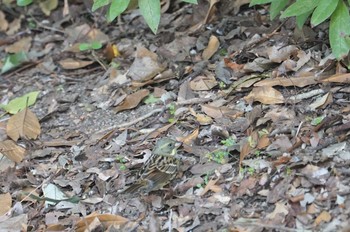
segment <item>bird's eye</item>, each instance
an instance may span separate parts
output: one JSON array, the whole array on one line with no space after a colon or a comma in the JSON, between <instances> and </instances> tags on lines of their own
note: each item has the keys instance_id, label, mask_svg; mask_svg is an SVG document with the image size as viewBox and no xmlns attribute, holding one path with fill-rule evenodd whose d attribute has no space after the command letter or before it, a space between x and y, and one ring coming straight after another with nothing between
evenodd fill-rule
<instances>
[{"instance_id":1,"label":"bird's eye","mask_svg":"<svg viewBox=\"0 0 350 232\"><path fill-rule=\"evenodd\" d=\"M169 142L168 147L173 147L173 145L174 144L170 143Z\"/></svg>"}]
</instances>

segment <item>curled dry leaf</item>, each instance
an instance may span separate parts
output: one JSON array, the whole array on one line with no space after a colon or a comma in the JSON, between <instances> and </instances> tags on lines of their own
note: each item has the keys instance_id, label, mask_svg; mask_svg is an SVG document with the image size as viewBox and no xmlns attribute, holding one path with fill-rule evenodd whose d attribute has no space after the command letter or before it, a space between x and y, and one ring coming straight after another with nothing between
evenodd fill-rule
<instances>
[{"instance_id":1,"label":"curled dry leaf","mask_svg":"<svg viewBox=\"0 0 350 232\"><path fill-rule=\"evenodd\" d=\"M32 112L27 108L25 108L25 109L12 116L9 120L7 126L7 133L10 138L15 141L17 141L20 137L28 139L35 139L40 135L41 131L40 124L35 114Z\"/></svg>"},{"instance_id":2,"label":"curled dry leaf","mask_svg":"<svg viewBox=\"0 0 350 232\"><path fill-rule=\"evenodd\" d=\"M198 136L199 132L199 128L196 128L193 132L185 137L179 139L179 141L185 143L183 144L189 145L193 144L194 140L196 140Z\"/></svg>"},{"instance_id":3,"label":"curled dry leaf","mask_svg":"<svg viewBox=\"0 0 350 232\"><path fill-rule=\"evenodd\" d=\"M124 101L120 106L115 107L114 111L118 112L129 109L132 109L136 107L142 100L144 98L148 95L149 95L150 91L145 89L143 89L127 96Z\"/></svg>"},{"instance_id":4,"label":"curled dry leaf","mask_svg":"<svg viewBox=\"0 0 350 232\"><path fill-rule=\"evenodd\" d=\"M215 53L218 49L220 45L220 43L217 37L213 35L211 35L209 41L207 48L204 49L202 56L203 60L207 60L211 58Z\"/></svg>"},{"instance_id":5,"label":"curled dry leaf","mask_svg":"<svg viewBox=\"0 0 350 232\"><path fill-rule=\"evenodd\" d=\"M80 232L81 232L85 231L91 227L88 226L92 223L96 220L97 220L106 228L112 225L119 225L119 226L123 225L129 221L128 219L118 215L108 214L102 214L92 213L92 214L85 217L78 221L75 227L75 231Z\"/></svg>"},{"instance_id":6,"label":"curled dry leaf","mask_svg":"<svg viewBox=\"0 0 350 232\"><path fill-rule=\"evenodd\" d=\"M0 142L0 154L2 154L6 156L9 159L15 162L19 162L23 160L25 153L26 150L23 148L17 145L16 144L16 143L11 140L7 140Z\"/></svg>"},{"instance_id":7,"label":"curled dry leaf","mask_svg":"<svg viewBox=\"0 0 350 232\"><path fill-rule=\"evenodd\" d=\"M247 102L251 103L255 101L258 101L264 104L277 104L284 103L284 98L282 94L278 91L271 87L265 86L261 86L263 87L258 87L253 89L248 96L244 97L244 98Z\"/></svg>"},{"instance_id":8,"label":"curled dry leaf","mask_svg":"<svg viewBox=\"0 0 350 232\"><path fill-rule=\"evenodd\" d=\"M314 75L310 75L310 76L301 77L297 77L291 78L280 77L269 79L265 79L254 84L254 86L271 86L269 87L276 86L282 86L286 87L293 86L301 87L301 88L306 86L315 84L318 82L316 77Z\"/></svg>"}]
</instances>

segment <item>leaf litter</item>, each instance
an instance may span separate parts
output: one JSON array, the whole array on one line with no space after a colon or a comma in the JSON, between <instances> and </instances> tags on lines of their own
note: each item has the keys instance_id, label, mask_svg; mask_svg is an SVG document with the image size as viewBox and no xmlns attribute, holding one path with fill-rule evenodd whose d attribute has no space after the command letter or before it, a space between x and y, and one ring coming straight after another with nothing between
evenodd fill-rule
<instances>
[{"instance_id":1,"label":"leaf litter","mask_svg":"<svg viewBox=\"0 0 350 232\"><path fill-rule=\"evenodd\" d=\"M231 8L238 14L221 17L214 10L224 7L215 1L197 6L203 10L189 10L192 6L173 3L164 14L165 24L160 26L158 35L153 35L136 12L131 11L120 18L127 23L119 26L105 24L94 17L100 28L81 19L85 5L78 2L69 3L74 11L67 12L68 2L56 4L52 1L51 5L38 5L43 12L53 16L35 15L38 29L3 42L8 45L2 56L21 50L31 62L11 64L0 81L1 127L0 155L1 189L0 201L4 207L0 219L0 227L12 231L33 229L90 231L99 229L125 231L208 231L219 230L242 231L272 230L297 231L338 231L349 226L349 176L348 112L348 75L342 66L329 56L328 46L324 43L306 47L308 36L299 45L287 36L293 33L289 22L277 25L260 18L264 23L254 21L255 10L240 8L246 1L237 1ZM148 158L156 140L167 136L183 142L178 155L183 163L175 179L165 189L129 198L117 193L134 180L139 168ZM24 29L20 24L29 18L21 13L9 21L8 12L0 8L1 30L9 36ZM107 49L80 51L79 44L97 42ZM13 100L34 93L36 97L17 108L12 108ZM310 41L323 33L322 28L308 28L312 31ZM72 17L69 21L56 15L63 10ZM106 61L114 63L109 68ZM50 24L41 23L45 18ZM7 112L15 114L9 118Z\"/></svg>"}]
</instances>

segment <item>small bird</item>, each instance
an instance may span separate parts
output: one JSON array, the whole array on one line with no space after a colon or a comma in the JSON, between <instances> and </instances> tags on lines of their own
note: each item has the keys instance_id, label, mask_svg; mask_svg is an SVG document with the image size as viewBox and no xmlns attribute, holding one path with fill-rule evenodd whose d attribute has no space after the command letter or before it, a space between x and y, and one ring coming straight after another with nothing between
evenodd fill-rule
<instances>
[{"instance_id":1,"label":"small bird","mask_svg":"<svg viewBox=\"0 0 350 232\"><path fill-rule=\"evenodd\" d=\"M164 186L171 182L170 181L176 177L179 165L179 160L175 157L176 153L178 147L175 141L169 138L163 138L158 140L152 152L151 156L145 163L142 167L138 174L136 182L131 185L124 190L123 193L128 194L133 194L139 192L143 192L147 193L153 191L161 189Z\"/></svg>"}]
</instances>

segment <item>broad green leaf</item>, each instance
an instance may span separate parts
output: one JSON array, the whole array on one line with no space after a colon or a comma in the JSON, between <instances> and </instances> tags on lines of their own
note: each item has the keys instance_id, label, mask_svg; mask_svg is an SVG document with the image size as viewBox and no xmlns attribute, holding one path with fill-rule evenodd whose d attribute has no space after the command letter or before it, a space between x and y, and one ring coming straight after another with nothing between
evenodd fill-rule
<instances>
[{"instance_id":1,"label":"broad green leaf","mask_svg":"<svg viewBox=\"0 0 350 232\"><path fill-rule=\"evenodd\" d=\"M29 60L26 53L23 51L13 54L7 56L5 60L4 64L1 70L1 73L4 73L10 70L19 66L23 63L29 61Z\"/></svg>"},{"instance_id":2,"label":"broad green leaf","mask_svg":"<svg viewBox=\"0 0 350 232\"><path fill-rule=\"evenodd\" d=\"M143 16L144 17L146 22L154 34L156 34L159 25L161 12L160 0L138 0L140 11Z\"/></svg>"},{"instance_id":3,"label":"broad green leaf","mask_svg":"<svg viewBox=\"0 0 350 232\"><path fill-rule=\"evenodd\" d=\"M272 21L276 16L280 14L280 13L286 6L289 1L290 0L275 0L271 2L270 11L270 17Z\"/></svg>"},{"instance_id":4,"label":"broad green leaf","mask_svg":"<svg viewBox=\"0 0 350 232\"><path fill-rule=\"evenodd\" d=\"M337 59L341 59L343 56L347 55L349 51L349 47L347 45L346 38L350 33L350 18L348 8L343 1L339 1L338 5L331 17L329 29L329 35L330 43L333 53Z\"/></svg>"},{"instance_id":5,"label":"broad green leaf","mask_svg":"<svg viewBox=\"0 0 350 232\"><path fill-rule=\"evenodd\" d=\"M110 23L112 21L122 13L126 10L130 2L130 0L112 0L112 2L107 13L107 19Z\"/></svg>"},{"instance_id":6,"label":"broad green leaf","mask_svg":"<svg viewBox=\"0 0 350 232\"><path fill-rule=\"evenodd\" d=\"M91 43L91 45L92 49L97 50L97 49L101 49L102 47L102 43L98 41L95 41Z\"/></svg>"},{"instance_id":7,"label":"broad green leaf","mask_svg":"<svg viewBox=\"0 0 350 232\"><path fill-rule=\"evenodd\" d=\"M110 2L110 0L94 0L93 7L92 5L92 10L93 12L102 7L109 4Z\"/></svg>"},{"instance_id":8,"label":"broad green leaf","mask_svg":"<svg viewBox=\"0 0 350 232\"><path fill-rule=\"evenodd\" d=\"M196 0L183 0L181 1L193 4L198 4L198 1Z\"/></svg>"},{"instance_id":9,"label":"broad green leaf","mask_svg":"<svg viewBox=\"0 0 350 232\"><path fill-rule=\"evenodd\" d=\"M32 0L17 0L17 5L20 6L26 6L32 3L34 1Z\"/></svg>"},{"instance_id":10,"label":"broad green leaf","mask_svg":"<svg viewBox=\"0 0 350 232\"><path fill-rule=\"evenodd\" d=\"M283 18L301 15L306 13L314 9L318 4L318 0L299 0L297 1L291 5L282 13L281 18Z\"/></svg>"},{"instance_id":11,"label":"broad green leaf","mask_svg":"<svg viewBox=\"0 0 350 232\"><path fill-rule=\"evenodd\" d=\"M298 28L301 29L302 29L302 28L306 21L308 19L312 12L312 10L310 11L305 13L301 15L296 16L296 23Z\"/></svg>"},{"instance_id":12,"label":"broad green leaf","mask_svg":"<svg viewBox=\"0 0 350 232\"><path fill-rule=\"evenodd\" d=\"M80 43L79 46L79 50L82 51L90 50L92 47L90 43Z\"/></svg>"},{"instance_id":13,"label":"broad green leaf","mask_svg":"<svg viewBox=\"0 0 350 232\"><path fill-rule=\"evenodd\" d=\"M274 0L253 0L250 2L250 6L249 4L250 7L256 5L270 3Z\"/></svg>"},{"instance_id":14,"label":"broad green leaf","mask_svg":"<svg viewBox=\"0 0 350 232\"><path fill-rule=\"evenodd\" d=\"M335 10L338 4L339 0L320 0L319 4L318 5L312 15L311 20L311 24L314 26L316 26L323 22L332 15L332 14Z\"/></svg>"},{"instance_id":15,"label":"broad green leaf","mask_svg":"<svg viewBox=\"0 0 350 232\"><path fill-rule=\"evenodd\" d=\"M6 105L4 105L0 104L0 108L2 108L7 112L11 114L15 114L20 111L29 106L33 105L36 101L39 91L34 91L17 98L16 98L12 100Z\"/></svg>"}]
</instances>

